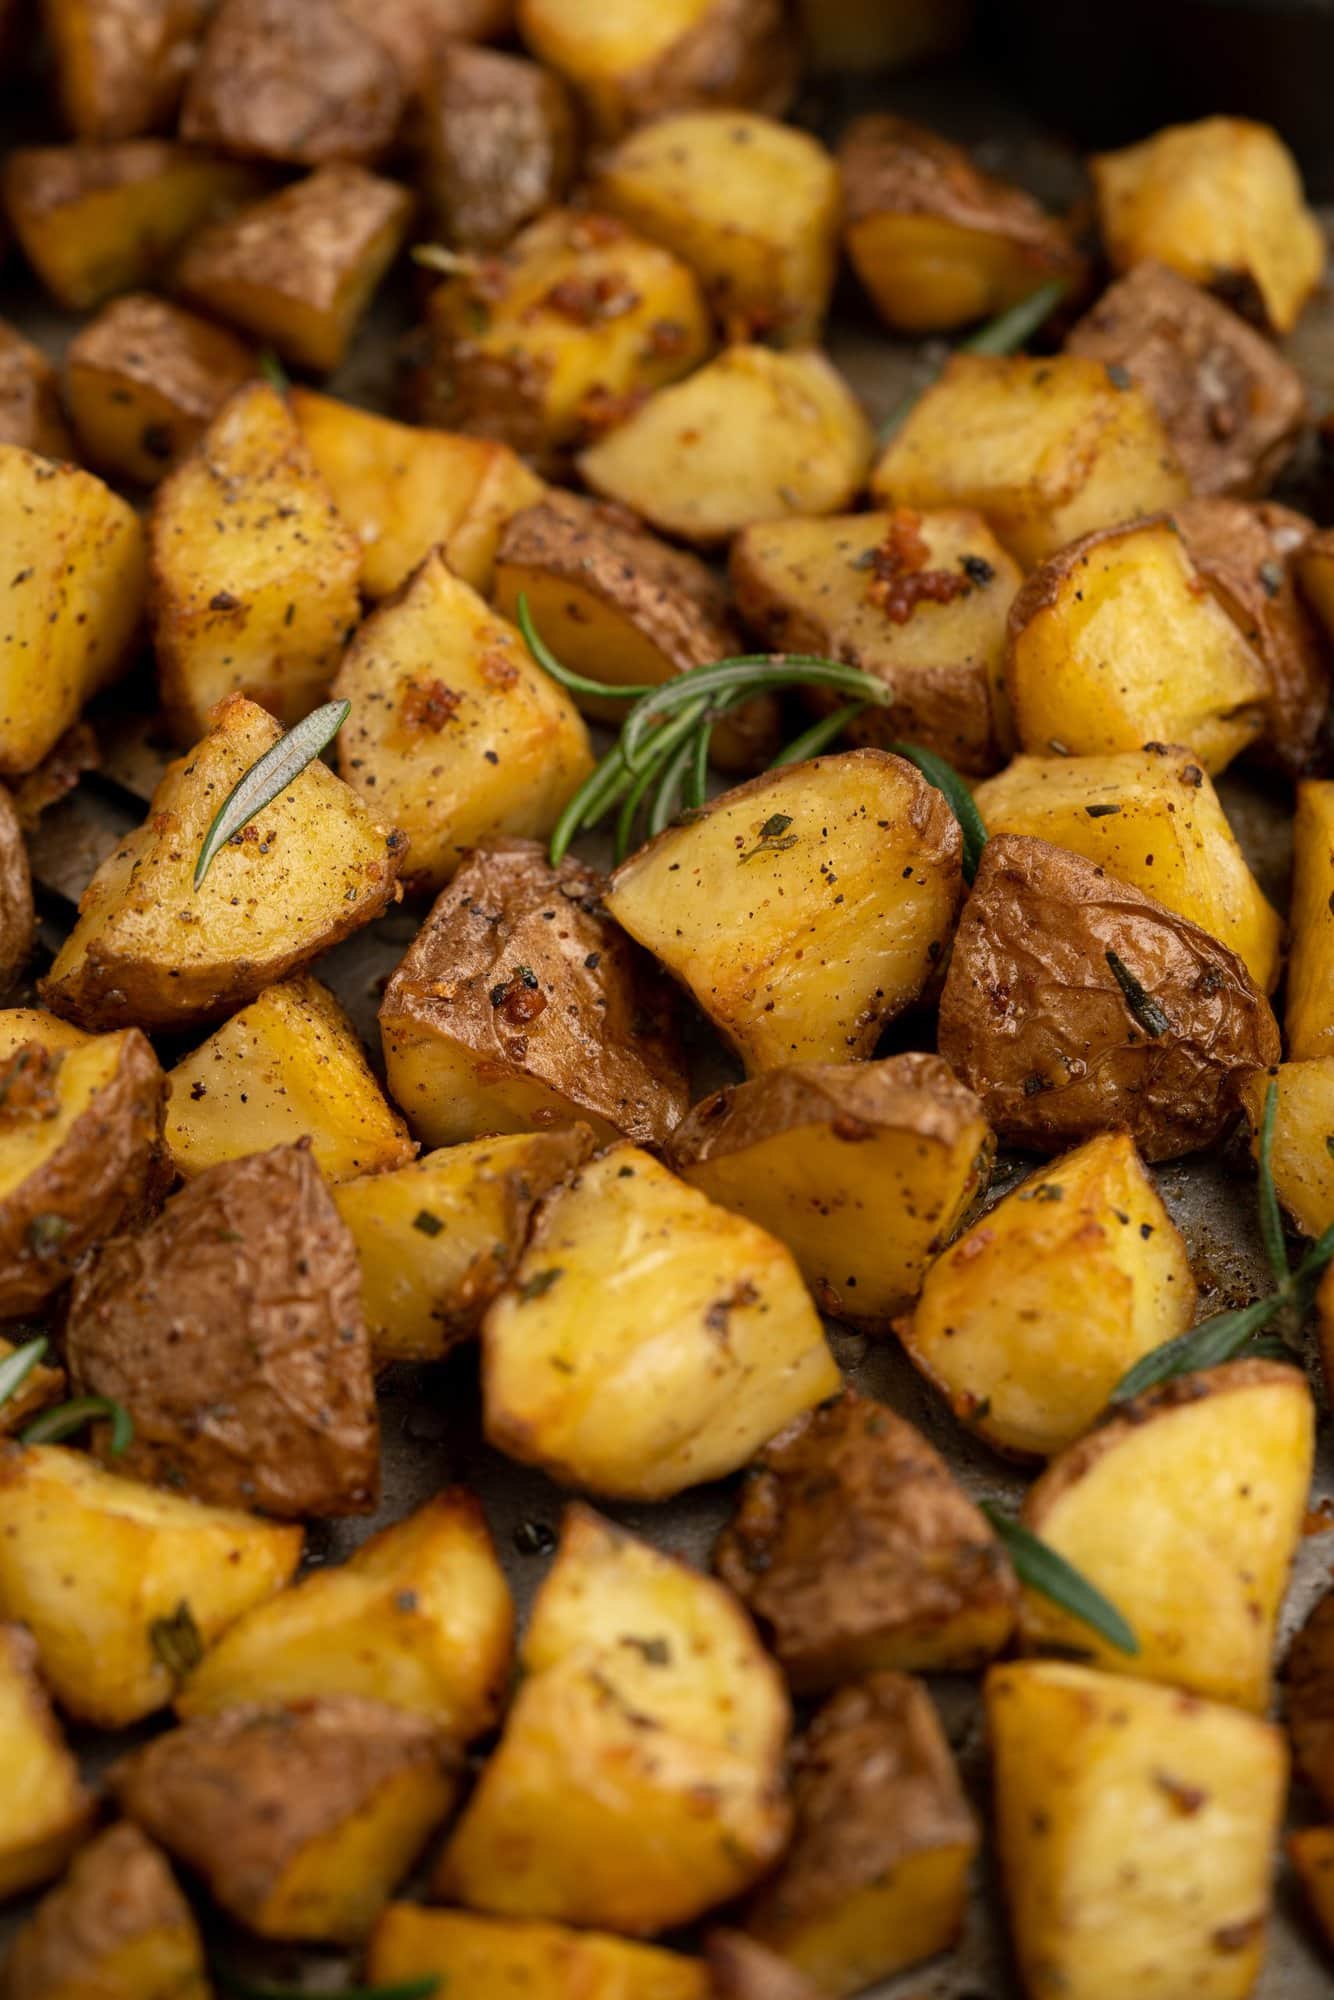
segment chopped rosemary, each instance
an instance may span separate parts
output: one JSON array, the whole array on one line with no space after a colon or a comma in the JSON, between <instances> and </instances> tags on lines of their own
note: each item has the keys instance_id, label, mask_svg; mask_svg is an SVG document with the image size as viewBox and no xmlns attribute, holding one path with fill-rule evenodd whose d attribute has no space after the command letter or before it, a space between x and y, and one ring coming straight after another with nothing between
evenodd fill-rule
<instances>
[{"instance_id":1,"label":"chopped rosemary","mask_svg":"<svg viewBox=\"0 0 1334 2000\"><path fill-rule=\"evenodd\" d=\"M1069 290L1069 280L1053 279L1040 286L1026 298L1000 313L958 344L951 352L1006 357L1019 352L1046 321ZM923 384L910 392L899 402L879 430L878 437L881 444L887 443L925 391L943 372L943 362Z\"/></svg>"},{"instance_id":2,"label":"chopped rosemary","mask_svg":"<svg viewBox=\"0 0 1334 2000\"><path fill-rule=\"evenodd\" d=\"M1172 1029L1173 1024L1165 1012L1147 992L1142 983L1126 966L1115 951L1108 949L1104 955L1107 963L1123 993L1127 1006L1133 1017L1146 1034L1155 1038Z\"/></svg>"},{"instance_id":3,"label":"chopped rosemary","mask_svg":"<svg viewBox=\"0 0 1334 2000\"><path fill-rule=\"evenodd\" d=\"M326 702L289 730L244 773L223 802L208 829L197 860L194 875L194 888L199 890L218 851L282 793L334 739L351 709L349 700Z\"/></svg>"},{"instance_id":4,"label":"chopped rosemary","mask_svg":"<svg viewBox=\"0 0 1334 2000\"><path fill-rule=\"evenodd\" d=\"M153 1620L149 1627L150 1644L158 1659L177 1680L183 1679L197 1667L204 1655L204 1643L188 1601L182 1599L171 1616Z\"/></svg>"},{"instance_id":5,"label":"chopped rosemary","mask_svg":"<svg viewBox=\"0 0 1334 2000\"><path fill-rule=\"evenodd\" d=\"M1119 1651L1132 1656L1141 1651L1136 1634L1121 1612L1091 1583L1062 1556L1018 1521L991 1503L983 1502L980 1508L997 1533L1021 1582L1088 1626Z\"/></svg>"},{"instance_id":6,"label":"chopped rosemary","mask_svg":"<svg viewBox=\"0 0 1334 2000\"><path fill-rule=\"evenodd\" d=\"M20 1442L27 1445L58 1442L84 1428L88 1423L109 1418L111 1425L110 1451L118 1457L127 1449L134 1436L133 1422L127 1410L113 1399L95 1395L88 1395L63 1402L42 1413L20 1433Z\"/></svg>"},{"instance_id":7,"label":"chopped rosemary","mask_svg":"<svg viewBox=\"0 0 1334 2000\"><path fill-rule=\"evenodd\" d=\"M39 1335L18 1347L0 1363L0 1405L14 1397L32 1372L42 1360L48 1349L47 1336Z\"/></svg>"}]
</instances>

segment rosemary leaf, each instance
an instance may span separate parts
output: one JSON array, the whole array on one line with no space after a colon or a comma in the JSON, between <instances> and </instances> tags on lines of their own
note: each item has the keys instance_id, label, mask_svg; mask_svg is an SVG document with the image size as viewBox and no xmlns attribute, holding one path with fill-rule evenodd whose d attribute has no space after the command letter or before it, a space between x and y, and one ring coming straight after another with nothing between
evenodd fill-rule
<instances>
[{"instance_id":1,"label":"rosemary leaf","mask_svg":"<svg viewBox=\"0 0 1334 2000\"><path fill-rule=\"evenodd\" d=\"M1137 1023L1145 1033L1154 1038L1171 1031L1173 1024L1164 1011L1146 990L1142 983L1126 966L1115 951L1109 949L1104 952L1105 959L1124 995L1128 1009Z\"/></svg>"},{"instance_id":2,"label":"rosemary leaf","mask_svg":"<svg viewBox=\"0 0 1334 2000\"><path fill-rule=\"evenodd\" d=\"M879 706L887 706L892 696L885 682L854 667L816 655L770 654L734 657L687 670L641 697L630 711L622 730L621 751L631 768L638 768L643 742L677 708L703 695L757 694L794 686L824 686Z\"/></svg>"},{"instance_id":3,"label":"rosemary leaf","mask_svg":"<svg viewBox=\"0 0 1334 2000\"><path fill-rule=\"evenodd\" d=\"M1254 1335L1267 1325L1287 1302L1285 1293L1274 1293L1246 1307L1218 1314L1144 1354L1118 1383L1109 1400L1112 1405L1122 1404L1166 1380L1216 1366L1240 1355Z\"/></svg>"},{"instance_id":4,"label":"rosemary leaf","mask_svg":"<svg viewBox=\"0 0 1334 2000\"><path fill-rule=\"evenodd\" d=\"M693 748L693 756L685 778L683 799L687 808L698 810L704 806L707 796L709 755L715 719L706 718L697 731Z\"/></svg>"},{"instance_id":5,"label":"rosemary leaf","mask_svg":"<svg viewBox=\"0 0 1334 2000\"><path fill-rule=\"evenodd\" d=\"M830 747L865 709L866 703L852 702L821 718L789 743L772 761L770 768L776 769L817 756Z\"/></svg>"},{"instance_id":6,"label":"rosemary leaf","mask_svg":"<svg viewBox=\"0 0 1334 2000\"><path fill-rule=\"evenodd\" d=\"M48 1349L47 1336L39 1335L18 1347L0 1363L0 1405L11 1399L42 1360Z\"/></svg>"},{"instance_id":7,"label":"rosemary leaf","mask_svg":"<svg viewBox=\"0 0 1334 2000\"><path fill-rule=\"evenodd\" d=\"M118 1456L126 1450L134 1437L134 1426L128 1411L119 1403L107 1397L88 1395L61 1403L44 1412L20 1433L20 1442L27 1445L57 1442L76 1433L94 1420L109 1419L112 1425L110 1447L112 1454Z\"/></svg>"},{"instance_id":8,"label":"rosemary leaf","mask_svg":"<svg viewBox=\"0 0 1334 2000\"><path fill-rule=\"evenodd\" d=\"M1063 1557L1011 1516L986 1501L981 1508L1006 1550L1021 1582L1097 1632L1110 1645L1129 1656L1138 1655L1140 1648L1135 1632L1117 1608Z\"/></svg>"},{"instance_id":9,"label":"rosemary leaf","mask_svg":"<svg viewBox=\"0 0 1334 2000\"><path fill-rule=\"evenodd\" d=\"M316 759L337 734L350 711L351 702L344 700L324 703L287 732L244 773L220 807L207 832L196 863L193 886L199 890L218 851L283 792L308 765Z\"/></svg>"},{"instance_id":10,"label":"rosemary leaf","mask_svg":"<svg viewBox=\"0 0 1334 2000\"><path fill-rule=\"evenodd\" d=\"M650 839L665 829L674 816L678 801L689 780L702 743L706 758L710 725L706 722L698 726L694 734L679 745L662 768L648 816L647 830Z\"/></svg>"},{"instance_id":11,"label":"rosemary leaf","mask_svg":"<svg viewBox=\"0 0 1334 2000\"><path fill-rule=\"evenodd\" d=\"M182 1598L172 1616L153 1620L149 1626L149 1641L157 1658L177 1680L182 1680L197 1667L203 1657L205 1649L202 1637L188 1601Z\"/></svg>"},{"instance_id":12,"label":"rosemary leaf","mask_svg":"<svg viewBox=\"0 0 1334 2000\"><path fill-rule=\"evenodd\" d=\"M259 356L258 369L261 376L280 394L285 394L290 386L290 380L275 350L271 347L266 347Z\"/></svg>"},{"instance_id":13,"label":"rosemary leaf","mask_svg":"<svg viewBox=\"0 0 1334 2000\"><path fill-rule=\"evenodd\" d=\"M1026 298L997 315L957 345L953 352L1000 356L1011 355L1021 350L1046 321L1068 291L1069 280L1053 279L1039 287ZM879 429L878 439L882 445L888 442L923 394L943 372L943 363L919 386L903 397Z\"/></svg>"},{"instance_id":14,"label":"rosemary leaf","mask_svg":"<svg viewBox=\"0 0 1334 2000\"><path fill-rule=\"evenodd\" d=\"M537 630L531 615L526 594L520 593L516 602L516 622L533 658L543 670L569 692L604 699L633 701L657 692L659 684L611 684L580 675L564 665L551 651Z\"/></svg>"},{"instance_id":15,"label":"rosemary leaf","mask_svg":"<svg viewBox=\"0 0 1334 2000\"><path fill-rule=\"evenodd\" d=\"M1279 1205L1272 1170L1272 1152L1278 1101L1277 1081L1271 1078L1267 1087L1260 1126L1258 1150L1258 1202L1260 1227L1266 1255L1276 1285L1283 1287L1289 1284L1291 1275Z\"/></svg>"},{"instance_id":16,"label":"rosemary leaf","mask_svg":"<svg viewBox=\"0 0 1334 2000\"><path fill-rule=\"evenodd\" d=\"M959 823L963 837L962 869L966 880L971 884L988 837L985 824L966 783L947 761L933 752L909 743L893 742L888 747L895 753L913 764L933 787L941 791Z\"/></svg>"}]
</instances>

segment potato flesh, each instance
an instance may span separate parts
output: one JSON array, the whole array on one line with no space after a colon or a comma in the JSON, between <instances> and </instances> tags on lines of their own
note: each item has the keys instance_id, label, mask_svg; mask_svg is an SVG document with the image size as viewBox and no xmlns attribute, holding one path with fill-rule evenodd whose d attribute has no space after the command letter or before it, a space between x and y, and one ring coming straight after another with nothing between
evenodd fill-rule
<instances>
[{"instance_id":1,"label":"potato flesh","mask_svg":"<svg viewBox=\"0 0 1334 2000\"><path fill-rule=\"evenodd\" d=\"M110 1084L122 1059L124 1033L89 1039L62 1055L54 1080L55 1101L52 1116L29 1119L0 1117L0 1203L13 1195L28 1178L54 1157L68 1140L74 1123L88 1110L96 1095Z\"/></svg>"},{"instance_id":2,"label":"potato flesh","mask_svg":"<svg viewBox=\"0 0 1334 2000\"><path fill-rule=\"evenodd\" d=\"M62 411L59 377L49 357L6 322L0 320L0 443L19 445L46 458L71 458L74 454L74 443Z\"/></svg>"},{"instance_id":3,"label":"potato flesh","mask_svg":"<svg viewBox=\"0 0 1334 2000\"><path fill-rule=\"evenodd\" d=\"M999 312L1030 295L1041 281L1031 249L1001 233L963 226L947 217L884 211L850 222L845 236L849 257L887 325L913 334L961 326Z\"/></svg>"},{"instance_id":4,"label":"potato flesh","mask_svg":"<svg viewBox=\"0 0 1334 2000\"><path fill-rule=\"evenodd\" d=\"M80 1781L77 1763L66 1747L35 1669L35 1648L27 1632L18 1624L0 1624L0 1765L6 1776L0 1800L0 1900L19 1895L59 1873L86 1833L96 1802Z\"/></svg>"},{"instance_id":5,"label":"potato flesh","mask_svg":"<svg viewBox=\"0 0 1334 2000\"><path fill-rule=\"evenodd\" d=\"M712 1990L702 1965L677 1953L547 1923L501 1921L458 1911L430 1909L403 1902L391 1905L381 1918L369 1942L368 1978L376 1984L393 1984L435 1976L453 2000L491 2000L509 1988L532 1995L534 2000L708 2000Z\"/></svg>"},{"instance_id":6,"label":"potato flesh","mask_svg":"<svg viewBox=\"0 0 1334 2000\"><path fill-rule=\"evenodd\" d=\"M1258 1161L1260 1128L1270 1081L1277 1085L1277 1102L1271 1160L1274 1183L1281 1205L1304 1236L1317 1237L1334 1221L1334 1158L1327 1142L1334 1133L1334 1058L1334 1054L1280 1064L1271 1070L1257 1070L1247 1081L1241 1096L1251 1125L1253 1157Z\"/></svg>"},{"instance_id":7,"label":"potato flesh","mask_svg":"<svg viewBox=\"0 0 1334 2000\"><path fill-rule=\"evenodd\" d=\"M1178 2000L1186 1990L1204 2000L1243 2000L1252 1992L1263 1954L1273 1848L1283 1807L1288 1760L1279 1729L1231 1707L1185 1698L1171 1690L1054 1661L994 1666L986 1682L987 1715L994 1750L999 1845L1015 1946L1027 1990L1037 2000Z\"/></svg>"},{"instance_id":8,"label":"potato flesh","mask_svg":"<svg viewBox=\"0 0 1334 2000\"><path fill-rule=\"evenodd\" d=\"M1289 1059L1298 1061L1334 1054L1334 781L1307 780L1298 785L1294 829L1294 875L1289 915L1291 942L1287 979L1284 1024Z\"/></svg>"}]
</instances>

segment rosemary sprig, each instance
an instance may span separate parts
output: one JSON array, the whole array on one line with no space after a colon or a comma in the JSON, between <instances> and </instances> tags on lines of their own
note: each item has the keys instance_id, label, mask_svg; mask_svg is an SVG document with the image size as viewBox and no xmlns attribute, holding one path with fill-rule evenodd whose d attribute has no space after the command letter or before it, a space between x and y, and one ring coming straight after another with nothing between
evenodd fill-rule
<instances>
[{"instance_id":1,"label":"rosemary sprig","mask_svg":"<svg viewBox=\"0 0 1334 2000\"><path fill-rule=\"evenodd\" d=\"M991 1503L982 1502L981 1509L1003 1543L1019 1580L1095 1631L1115 1649L1132 1656L1140 1652L1138 1637L1123 1615L1081 1572L1021 1523Z\"/></svg>"},{"instance_id":2,"label":"rosemary sprig","mask_svg":"<svg viewBox=\"0 0 1334 2000\"><path fill-rule=\"evenodd\" d=\"M47 1336L39 1335L17 1347L0 1365L0 1405L14 1397L28 1377L44 1358L49 1346Z\"/></svg>"},{"instance_id":3,"label":"rosemary sprig","mask_svg":"<svg viewBox=\"0 0 1334 2000\"><path fill-rule=\"evenodd\" d=\"M950 353L1005 356L1020 352L1069 291L1069 279L1053 279L1040 286L1026 298L998 314L954 347ZM880 428L877 439L882 444L887 443L926 390L943 373L944 362L925 381L902 398Z\"/></svg>"},{"instance_id":4,"label":"rosemary sprig","mask_svg":"<svg viewBox=\"0 0 1334 2000\"><path fill-rule=\"evenodd\" d=\"M967 883L972 884L988 836L985 824L966 783L947 761L930 750L904 742L894 741L888 748L913 764L933 787L941 791L959 823L963 837L962 870Z\"/></svg>"},{"instance_id":5,"label":"rosemary sprig","mask_svg":"<svg viewBox=\"0 0 1334 2000\"><path fill-rule=\"evenodd\" d=\"M107 1397L88 1395L61 1403L42 1413L20 1433L20 1442L28 1445L58 1442L76 1433L89 1423L101 1419L109 1419L111 1423L110 1451L117 1457L127 1449L134 1436L134 1425L129 1413L121 1404Z\"/></svg>"},{"instance_id":6,"label":"rosemary sprig","mask_svg":"<svg viewBox=\"0 0 1334 2000\"><path fill-rule=\"evenodd\" d=\"M258 358L258 369L261 376L280 394L285 394L290 387L290 380L275 350L271 347L265 347Z\"/></svg>"},{"instance_id":7,"label":"rosemary sprig","mask_svg":"<svg viewBox=\"0 0 1334 2000\"><path fill-rule=\"evenodd\" d=\"M199 890L218 851L236 834L278 797L335 737L350 711L350 701L340 700L321 705L286 733L243 774L221 805L209 827L199 853L194 874L194 889Z\"/></svg>"}]
</instances>

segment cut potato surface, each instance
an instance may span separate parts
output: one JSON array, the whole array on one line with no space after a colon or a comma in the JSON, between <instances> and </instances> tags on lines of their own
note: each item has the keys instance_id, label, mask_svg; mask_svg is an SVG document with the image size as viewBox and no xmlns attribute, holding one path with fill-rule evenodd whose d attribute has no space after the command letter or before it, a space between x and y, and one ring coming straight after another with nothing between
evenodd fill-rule
<instances>
[{"instance_id":1,"label":"cut potato surface","mask_svg":"<svg viewBox=\"0 0 1334 2000\"><path fill-rule=\"evenodd\" d=\"M713 1989L702 1965L677 1953L549 1923L505 1920L400 1902L386 1909L368 1945L369 1978L376 1983L395 1984L434 1976L453 2000L494 2000L508 1990L531 1994L534 2000L711 2000Z\"/></svg>"},{"instance_id":2,"label":"cut potato surface","mask_svg":"<svg viewBox=\"0 0 1334 2000\"><path fill-rule=\"evenodd\" d=\"M1334 782L1310 780L1298 785L1294 825L1294 874L1289 917L1291 936L1284 1019L1288 1056L1296 1061L1334 1054Z\"/></svg>"},{"instance_id":3,"label":"cut potato surface","mask_svg":"<svg viewBox=\"0 0 1334 2000\"><path fill-rule=\"evenodd\" d=\"M59 1874L73 1852L86 1837L95 1809L95 1797L83 1784L75 1758L66 1747L38 1674L38 1649L29 1630L17 1623L0 1623L0 1765L6 1776L0 1799L0 1902L21 1894ZM0 1615L7 1615L0 1601Z\"/></svg>"},{"instance_id":4,"label":"cut potato surface","mask_svg":"<svg viewBox=\"0 0 1334 2000\"><path fill-rule=\"evenodd\" d=\"M1251 1152L1257 1160L1264 1106L1271 1080L1277 1087L1277 1100L1271 1162L1274 1185L1283 1208L1303 1235L1317 1238L1334 1220L1334 1151L1328 1142L1334 1134L1334 1054L1296 1062L1285 1062L1253 1073L1247 1080L1241 1095L1251 1128Z\"/></svg>"}]
</instances>

